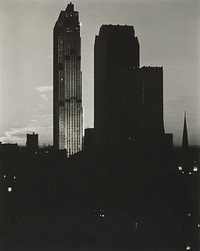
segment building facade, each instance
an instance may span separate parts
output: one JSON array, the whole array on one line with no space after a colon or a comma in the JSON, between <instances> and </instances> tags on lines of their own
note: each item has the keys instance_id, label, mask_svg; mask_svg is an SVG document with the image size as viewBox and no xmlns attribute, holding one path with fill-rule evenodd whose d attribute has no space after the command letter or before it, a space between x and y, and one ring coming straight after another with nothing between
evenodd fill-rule
<instances>
[{"instance_id":1,"label":"building facade","mask_svg":"<svg viewBox=\"0 0 200 251\"><path fill-rule=\"evenodd\" d=\"M100 29L99 34L96 36L94 50L94 117L95 143L98 150L109 148L109 150L116 148L117 152L125 151L131 145L136 145L142 142L155 142L155 138L159 142L163 141L164 132L163 113L163 71L162 67L144 67L140 68L140 47L133 26L121 25L103 25Z\"/></svg>"},{"instance_id":2,"label":"building facade","mask_svg":"<svg viewBox=\"0 0 200 251\"><path fill-rule=\"evenodd\" d=\"M138 125L138 101L139 93L138 95L139 65L139 45L137 37L135 37L133 26L109 25L103 25L95 39L94 56L94 117L95 141L98 147L105 149L105 143L110 144L110 148L122 144L123 139L127 139L133 136L137 129Z\"/></svg>"},{"instance_id":3,"label":"building facade","mask_svg":"<svg viewBox=\"0 0 200 251\"><path fill-rule=\"evenodd\" d=\"M54 74L53 78L54 96L54 124L53 135L54 147L59 150L66 149L67 153L67 157L82 150L83 124L82 92L82 83L81 60L81 43L80 30L79 15L77 11L74 11L74 6L71 2L67 7L65 11L61 11L54 28Z\"/></svg>"},{"instance_id":4,"label":"building facade","mask_svg":"<svg viewBox=\"0 0 200 251\"><path fill-rule=\"evenodd\" d=\"M35 134L33 131L33 134L28 134L26 135L27 139L26 144L26 148L29 150L35 151L38 150L38 134Z\"/></svg>"},{"instance_id":5,"label":"building facade","mask_svg":"<svg viewBox=\"0 0 200 251\"><path fill-rule=\"evenodd\" d=\"M140 68L140 79L141 85L142 115L142 122L143 134L148 135L154 135L159 136L164 134L163 108L163 68L161 67L147 67L143 66L145 67Z\"/></svg>"}]
</instances>

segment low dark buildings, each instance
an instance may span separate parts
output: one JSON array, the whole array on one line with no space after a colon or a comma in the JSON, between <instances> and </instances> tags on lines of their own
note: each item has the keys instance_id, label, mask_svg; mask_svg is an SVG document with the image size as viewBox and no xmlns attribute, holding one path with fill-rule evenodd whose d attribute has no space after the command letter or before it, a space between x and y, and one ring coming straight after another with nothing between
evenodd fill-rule
<instances>
[{"instance_id":1,"label":"low dark buildings","mask_svg":"<svg viewBox=\"0 0 200 251\"><path fill-rule=\"evenodd\" d=\"M26 145L27 150L32 151L37 151L38 147L38 134L35 134L33 131L33 134L27 134L27 138Z\"/></svg>"}]
</instances>

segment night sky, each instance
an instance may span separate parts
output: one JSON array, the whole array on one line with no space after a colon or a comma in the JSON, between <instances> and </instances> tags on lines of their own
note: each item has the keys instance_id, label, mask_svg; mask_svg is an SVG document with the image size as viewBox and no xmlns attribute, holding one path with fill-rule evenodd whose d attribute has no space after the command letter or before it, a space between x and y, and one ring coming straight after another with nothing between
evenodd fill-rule
<instances>
[{"instance_id":1,"label":"night sky","mask_svg":"<svg viewBox=\"0 0 200 251\"><path fill-rule=\"evenodd\" d=\"M164 66L164 102L165 132L174 134L174 144L181 144L184 111L188 112L187 117L189 140L190 145L200 144L200 105L199 101L200 91L198 70L199 66L199 23L200 1L194 0L74 0L75 10L78 11L81 24L82 49L83 95L84 117L84 128L93 127L93 52L95 35L97 35L102 24L110 24L133 25L140 44L140 57L141 66ZM62 0L0 0L0 140L4 143L17 143L24 146L26 134L34 132L39 134L39 145L52 144L53 130L53 28L61 10L64 10L70 1Z\"/></svg>"}]
</instances>

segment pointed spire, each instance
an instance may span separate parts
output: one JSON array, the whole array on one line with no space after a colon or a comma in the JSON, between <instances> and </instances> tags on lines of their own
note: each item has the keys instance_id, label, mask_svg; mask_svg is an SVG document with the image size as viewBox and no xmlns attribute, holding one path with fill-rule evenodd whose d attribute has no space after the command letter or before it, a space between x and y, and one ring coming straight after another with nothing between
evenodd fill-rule
<instances>
[{"instance_id":1,"label":"pointed spire","mask_svg":"<svg viewBox=\"0 0 200 251\"><path fill-rule=\"evenodd\" d=\"M186 116L186 112L184 112L184 124L183 133L182 144L182 148L183 150L187 150L189 147L188 138L187 127Z\"/></svg>"},{"instance_id":2,"label":"pointed spire","mask_svg":"<svg viewBox=\"0 0 200 251\"><path fill-rule=\"evenodd\" d=\"M66 11L69 12L74 12L74 3L73 5L71 1L67 6Z\"/></svg>"}]
</instances>

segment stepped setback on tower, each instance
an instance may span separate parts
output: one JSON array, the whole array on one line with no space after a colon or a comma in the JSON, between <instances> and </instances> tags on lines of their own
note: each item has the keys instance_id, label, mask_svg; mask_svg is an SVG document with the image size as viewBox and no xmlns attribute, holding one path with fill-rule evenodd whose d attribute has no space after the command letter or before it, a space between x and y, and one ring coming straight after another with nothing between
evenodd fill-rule
<instances>
[{"instance_id":1,"label":"stepped setback on tower","mask_svg":"<svg viewBox=\"0 0 200 251\"><path fill-rule=\"evenodd\" d=\"M147 145L151 150L153 146L164 145L164 142L172 142L171 135L166 135L164 131L163 114L163 67L144 67L140 68L140 47L133 26L123 25L102 25L98 34L95 39L94 54L94 123L96 151L101 152L104 150L108 152L114 149L117 152L126 152L126 149L130 149L130 145L138 149Z\"/></svg>"},{"instance_id":2,"label":"stepped setback on tower","mask_svg":"<svg viewBox=\"0 0 200 251\"><path fill-rule=\"evenodd\" d=\"M54 28L54 63L53 67L54 73L53 79L54 97L54 124L53 133L54 147L59 150L66 149L67 151L67 157L82 150L83 124L82 92L81 57L81 43L80 30L79 15L77 11L74 11L74 6L71 2L67 7L66 10L61 12Z\"/></svg>"}]
</instances>

